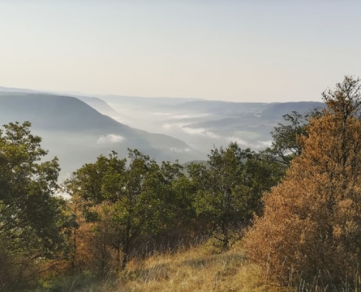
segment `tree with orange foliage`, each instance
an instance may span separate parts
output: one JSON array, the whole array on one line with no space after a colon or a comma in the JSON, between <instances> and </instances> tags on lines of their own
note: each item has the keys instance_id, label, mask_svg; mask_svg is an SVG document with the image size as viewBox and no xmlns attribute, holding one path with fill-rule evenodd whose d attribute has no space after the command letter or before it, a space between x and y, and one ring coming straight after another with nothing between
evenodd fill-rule
<instances>
[{"instance_id":1,"label":"tree with orange foliage","mask_svg":"<svg viewBox=\"0 0 361 292\"><path fill-rule=\"evenodd\" d=\"M265 208L263 217L256 219L254 225L246 235L245 242L249 259L263 267L270 278L281 284L298 284L302 282L315 286L324 286L325 292L341 285L357 285L359 265L361 254L361 181L361 124L360 120L361 92L360 80L346 76L342 83L337 84L334 91L329 90L322 95L326 105L322 115L311 120L307 128L308 136L299 136L299 142L302 148L302 154L293 160L283 181L264 197Z\"/></svg>"}]
</instances>

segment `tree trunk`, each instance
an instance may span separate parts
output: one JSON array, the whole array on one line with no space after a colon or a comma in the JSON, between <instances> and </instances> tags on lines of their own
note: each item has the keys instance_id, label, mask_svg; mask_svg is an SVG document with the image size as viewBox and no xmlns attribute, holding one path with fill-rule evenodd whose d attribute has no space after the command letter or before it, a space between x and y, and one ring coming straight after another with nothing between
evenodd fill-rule
<instances>
[{"instance_id":1,"label":"tree trunk","mask_svg":"<svg viewBox=\"0 0 361 292\"><path fill-rule=\"evenodd\" d=\"M123 270L125 270L126 266L128 262L129 254L130 240L130 223L128 223L127 226L126 230L126 234L125 241L123 247L123 256L121 268Z\"/></svg>"}]
</instances>

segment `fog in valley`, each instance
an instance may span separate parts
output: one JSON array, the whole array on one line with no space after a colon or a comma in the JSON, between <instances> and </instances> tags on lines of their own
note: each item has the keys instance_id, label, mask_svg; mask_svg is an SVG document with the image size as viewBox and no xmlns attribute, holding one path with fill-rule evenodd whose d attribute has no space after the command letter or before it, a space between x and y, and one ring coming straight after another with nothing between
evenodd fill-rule
<instances>
[{"instance_id":1,"label":"fog in valley","mask_svg":"<svg viewBox=\"0 0 361 292\"><path fill-rule=\"evenodd\" d=\"M17 121L21 122L28 121L32 122L32 133L43 137L42 146L49 151L49 157L58 156L61 165L60 182L70 176L72 172L86 163L93 162L100 155L107 155L112 151L116 151L120 157L127 157L127 148L140 150L159 162L163 160L184 163L195 160L205 160L211 149L227 145L231 142L237 142L240 147L255 150L262 150L271 144L271 132L278 123L283 122L282 115L295 111L305 113L323 104L316 102L262 103L248 103L215 101L187 98L156 98L113 96L89 96L80 94L56 93L49 93L20 89L2 87L0 91L0 122L4 124Z\"/></svg>"}]
</instances>

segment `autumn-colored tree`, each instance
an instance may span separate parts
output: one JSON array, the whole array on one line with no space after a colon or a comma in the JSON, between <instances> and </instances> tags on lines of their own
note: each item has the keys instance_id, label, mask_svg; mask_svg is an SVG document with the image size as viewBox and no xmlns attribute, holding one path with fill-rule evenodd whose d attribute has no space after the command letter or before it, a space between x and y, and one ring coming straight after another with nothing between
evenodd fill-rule
<instances>
[{"instance_id":1,"label":"autumn-colored tree","mask_svg":"<svg viewBox=\"0 0 361 292\"><path fill-rule=\"evenodd\" d=\"M268 276L282 284L293 282L297 284L302 282L323 286L328 291L342 284L354 284L358 282L359 261L361 254L361 188L359 184L361 177L361 123L359 117L361 102L361 88L360 81L346 76L344 81L336 85L335 90L322 94L327 107L321 116L311 119L307 129L308 136L300 136L299 141L302 148L302 154L293 160L283 182L266 195L264 201L265 207L264 216L257 219L246 237L245 244L250 259L263 267Z\"/></svg>"}]
</instances>

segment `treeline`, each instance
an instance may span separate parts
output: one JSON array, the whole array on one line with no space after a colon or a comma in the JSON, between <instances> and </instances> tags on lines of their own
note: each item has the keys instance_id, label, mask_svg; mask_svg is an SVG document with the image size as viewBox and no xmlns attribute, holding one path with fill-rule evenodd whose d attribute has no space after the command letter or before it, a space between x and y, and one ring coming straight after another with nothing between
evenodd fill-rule
<instances>
[{"instance_id":1,"label":"treeline","mask_svg":"<svg viewBox=\"0 0 361 292\"><path fill-rule=\"evenodd\" d=\"M320 112L315 110L304 116L294 112L284 116L286 123L275 127L272 146L260 152L240 148L236 143L213 149L204 163L191 163L185 166L168 162L159 163L137 150L129 150L128 158L119 158L116 152L99 156L95 162L85 164L60 186L57 182L59 167L58 160L43 161L47 152L41 148L41 138L31 134L29 122L7 124L0 132L0 290L7 291L36 286L39 279L89 273L100 280L119 275L133 258L144 258L155 252L171 252L181 248L199 244L212 238L221 251L229 249L235 241L244 238L246 258L262 267L271 283L292 286L302 285L303 289L336 289L347 283L348 287L357 288L359 284L359 267L361 252L361 162L360 81L347 76L335 89L324 93L325 109ZM58 194L66 194L70 197L65 199Z\"/></svg>"}]
</instances>

